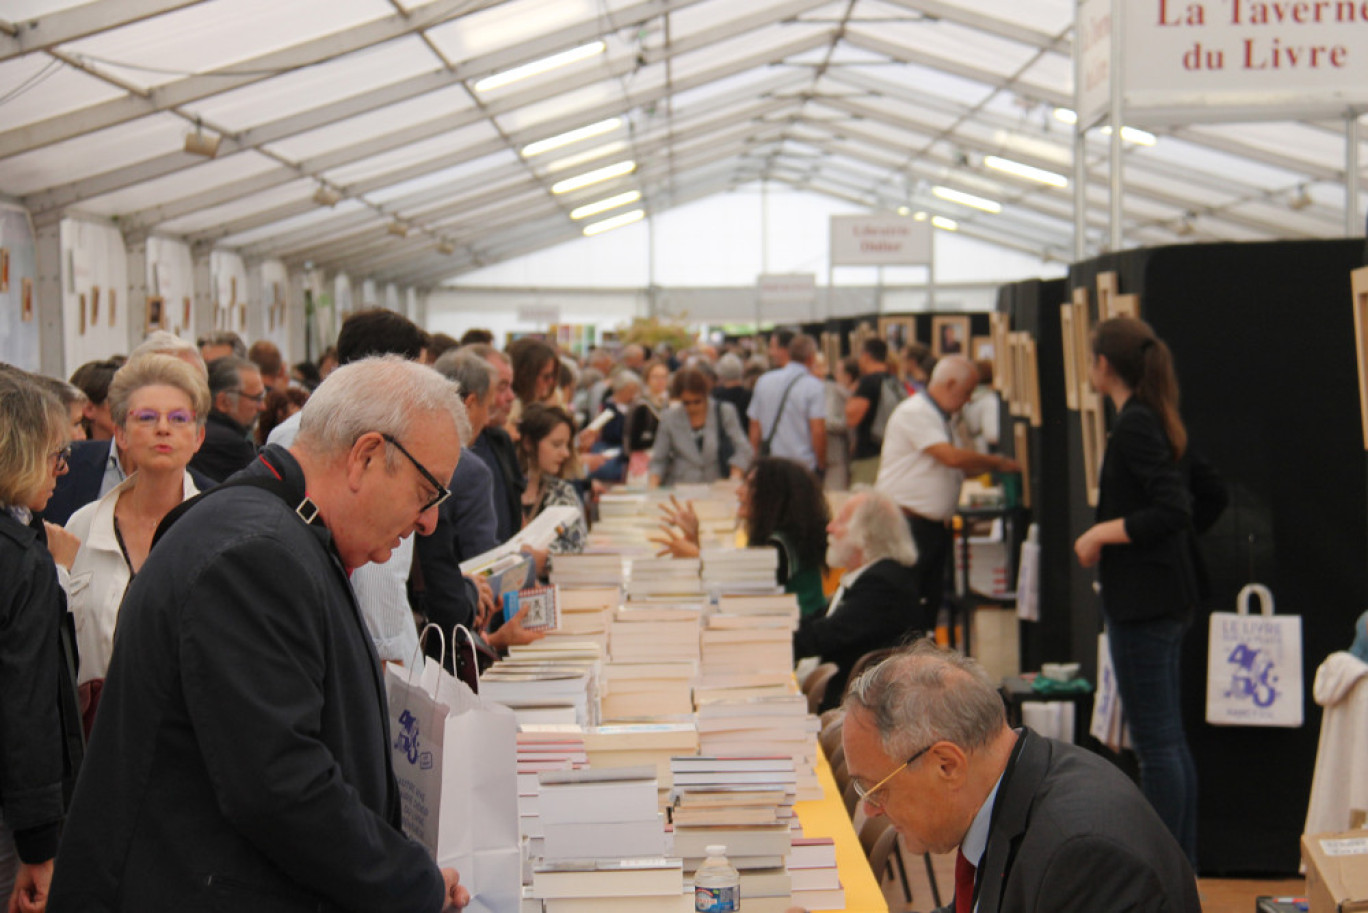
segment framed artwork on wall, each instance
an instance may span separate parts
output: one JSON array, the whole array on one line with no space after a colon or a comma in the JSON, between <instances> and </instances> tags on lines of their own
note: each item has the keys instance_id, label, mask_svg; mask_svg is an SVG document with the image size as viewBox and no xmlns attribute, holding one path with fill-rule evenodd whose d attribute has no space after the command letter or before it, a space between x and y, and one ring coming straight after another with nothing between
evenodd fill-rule
<instances>
[{"instance_id":1,"label":"framed artwork on wall","mask_svg":"<svg viewBox=\"0 0 1368 913\"><path fill-rule=\"evenodd\" d=\"M87 326L87 311L86 313L87 299L85 293L78 294L78 334L84 336Z\"/></svg>"},{"instance_id":2,"label":"framed artwork on wall","mask_svg":"<svg viewBox=\"0 0 1368 913\"><path fill-rule=\"evenodd\" d=\"M156 330L164 328L165 322L165 303L163 298L159 296L148 296L147 301L145 327L145 333L150 333Z\"/></svg>"},{"instance_id":3,"label":"framed artwork on wall","mask_svg":"<svg viewBox=\"0 0 1368 913\"><path fill-rule=\"evenodd\" d=\"M100 287L94 286L91 291L89 322L92 327L97 325L99 321L100 293Z\"/></svg>"},{"instance_id":4,"label":"framed artwork on wall","mask_svg":"<svg viewBox=\"0 0 1368 913\"><path fill-rule=\"evenodd\" d=\"M116 290L111 288L109 291L109 305L108 309L109 315L109 326L116 326L117 320L116 311L117 313L117 301Z\"/></svg>"},{"instance_id":5,"label":"framed artwork on wall","mask_svg":"<svg viewBox=\"0 0 1368 913\"><path fill-rule=\"evenodd\" d=\"M28 277L24 277L21 281L21 319L25 322L31 322L34 318L34 291L32 278Z\"/></svg>"},{"instance_id":6,"label":"framed artwork on wall","mask_svg":"<svg viewBox=\"0 0 1368 913\"><path fill-rule=\"evenodd\" d=\"M0 248L0 292L5 292L9 291L10 285L10 253L8 248Z\"/></svg>"},{"instance_id":7,"label":"framed artwork on wall","mask_svg":"<svg viewBox=\"0 0 1368 913\"><path fill-rule=\"evenodd\" d=\"M1079 407L1077 376L1076 336L1073 328L1074 307L1066 302L1061 307L1062 356L1065 372L1066 408L1076 411Z\"/></svg>"},{"instance_id":8,"label":"framed artwork on wall","mask_svg":"<svg viewBox=\"0 0 1368 913\"><path fill-rule=\"evenodd\" d=\"M971 358L976 361L993 361L995 351L993 338L990 334L986 336L972 336L971 341Z\"/></svg>"},{"instance_id":9,"label":"framed artwork on wall","mask_svg":"<svg viewBox=\"0 0 1368 913\"><path fill-rule=\"evenodd\" d=\"M971 336L969 316L935 316L932 321L932 352L938 358L953 354L967 354Z\"/></svg>"},{"instance_id":10,"label":"framed artwork on wall","mask_svg":"<svg viewBox=\"0 0 1368 913\"><path fill-rule=\"evenodd\" d=\"M908 344L916 340L915 318L910 316L880 317L878 323L878 335L885 340L892 351L900 355ZM855 350L851 350L853 354L858 354Z\"/></svg>"}]
</instances>

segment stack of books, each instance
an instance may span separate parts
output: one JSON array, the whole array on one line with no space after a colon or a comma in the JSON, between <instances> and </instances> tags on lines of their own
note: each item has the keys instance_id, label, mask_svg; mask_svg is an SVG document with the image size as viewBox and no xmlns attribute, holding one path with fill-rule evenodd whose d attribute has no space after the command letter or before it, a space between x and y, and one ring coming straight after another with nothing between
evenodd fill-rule
<instances>
[{"instance_id":1,"label":"stack of books","mask_svg":"<svg viewBox=\"0 0 1368 913\"><path fill-rule=\"evenodd\" d=\"M681 860L662 857L624 858L616 860L579 859L540 863L533 866L531 897L542 899L545 913L683 913L694 909L692 893L685 894Z\"/></svg>"},{"instance_id":2,"label":"stack of books","mask_svg":"<svg viewBox=\"0 0 1368 913\"><path fill-rule=\"evenodd\" d=\"M821 799L821 789L815 774L817 747L816 736L821 723L807 712L806 700L801 694L789 693L754 696L744 699L721 699L699 704L697 715L701 752L705 755L725 757L782 756L792 761L798 800Z\"/></svg>"},{"instance_id":3,"label":"stack of books","mask_svg":"<svg viewBox=\"0 0 1368 913\"><path fill-rule=\"evenodd\" d=\"M578 554L561 554L554 557L549 577L551 582L563 588L576 587L619 587L623 577L623 559L619 554L607 552L587 552Z\"/></svg>"},{"instance_id":4,"label":"stack of books","mask_svg":"<svg viewBox=\"0 0 1368 913\"><path fill-rule=\"evenodd\" d=\"M659 785L664 792L671 786L671 758L678 755L697 755L699 744L698 731L691 715L670 720L605 725L587 729L584 734L585 747L592 768L615 768L649 764L654 767ZM659 797L662 807L668 800L668 794Z\"/></svg>"},{"instance_id":5,"label":"stack of books","mask_svg":"<svg viewBox=\"0 0 1368 913\"><path fill-rule=\"evenodd\" d=\"M543 857L549 861L586 858L619 859L632 856L664 854L666 850L665 827L659 808L655 767L639 766L630 768L573 770L542 773L539 777L539 809L544 836Z\"/></svg>"},{"instance_id":6,"label":"stack of books","mask_svg":"<svg viewBox=\"0 0 1368 913\"><path fill-rule=\"evenodd\" d=\"M609 626L609 656L616 663L699 662L699 632L703 606L701 601L693 604L677 603L642 604L629 601L618 610Z\"/></svg>"},{"instance_id":7,"label":"stack of books","mask_svg":"<svg viewBox=\"0 0 1368 913\"><path fill-rule=\"evenodd\" d=\"M720 595L717 606L717 613L724 615L757 615L768 616L777 615L791 618L795 630L800 614L800 609L796 595L783 593L769 594L730 594L725 592Z\"/></svg>"},{"instance_id":8,"label":"stack of books","mask_svg":"<svg viewBox=\"0 0 1368 913\"><path fill-rule=\"evenodd\" d=\"M601 646L591 641L542 641L510 648L508 657L486 671L480 681L480 695L514 710L520 724L575 724L581 726L596 725L599 719L599 697L603 652Z\"/></svg>"},{"instance_id":9,"label":"stack of books","mask_svg":"<svg viewBox=\"0 0 1368 913\"><path fill-rule=\"evenodd\" d=\"M601 702L601 713L603 721L644 719L665 715L689 714L693 711L692 686L698 666L692 661L674 662L610 662L604 665Z\"/></svg>"},{"instance_id":10,"label":"stack of books","mask_svg":"<svg viewBox=\"0 0 1368 913\"><path fill-rule=\"evenodd\" d=\"M701 576L701 565L698 558L660 558L638 557L631 561L630 576L627 588L628 600L668 597L701 597L704 593Z\"/></svg>"},{"instance_id":11,"label":"stack of books","mask_svg":"<svg viewBox=\"0 0 1368 913\"><path fill-rule=\"evenodd\" d=\"M555 639L590 641L599 644L606 655L608 642L608 625L616 608L621 604L621 589L616 584L607 586L559 586L560 623L555 633L551 635Z\"/></svg>"},{"instance_id":12,"label":"stack of books","mask_svg":"<svg viewBox=\"0 0 1368 913\"><path fill-rule=\"evenodd\" d=\"M700 557L702 564L702 579L708 592L736 594L757 594L770 595L784 592L777 582L779 552L773 548L741 548L722 546L702 549Z\"/></svg>"},{"instance_id":13,"label":"stack of books","mask_svg":"<svg viewBox=\"0 0 1368 913\"><path fill-rule=\"evenodd\" d=\"M708 845L725 844L730 863L740 871L784 868L792 840L791 808L796 792L796 772L791 757L718 758L720 757L675 757L671 762L673 779L672 798L673 853L683 859L686 872L701 866ZM750 805L732 804L739 789ZM699 803L713 806L706 811L697 807ZM767 812L774 820L759 821ZM781 818L780 808L787 810Z\"/></svg>"},{"instance_id":14,"label":"stack of books","mask_svg":"<svg viewBox=\"0 0 1368 913\"><path fill-rule=\"evenodd\" d=\"M787 867L790 878L793 904L806 909L844 909L845 897L838 870L834 842L831 837L794 837Z\"/></svg>"},{"instance_id":15,"label":"stack of books","mask_svg":"<svg viewBox=\"0 0 1368 913\"><path fill-rule=\"evenodd\" d=\"M588 761L584 746L582 727L571 724L530 724L521 728L517 736L518 802L520 833L528 842L528 853L541 856L543 835L540 818L539 774L550 771L574 770L587 767Z\"/></svg>"},{"instance_id":16,"label":"stack of books","mask_svg":"<svg viewBox=\"0 0 1368 913\"><path fill-rule=\"evenodd\" d=\"M783 618L776 616L709 616L708 627L700 633L700 671L704 681L726 676L740 668L757 674L774 673L791 675L794 663L792 632ZM778 624L765 622L767 618L776 618ZM735 627L723 627L732 624L739 625Z\"/></svg>"}]
</instances>

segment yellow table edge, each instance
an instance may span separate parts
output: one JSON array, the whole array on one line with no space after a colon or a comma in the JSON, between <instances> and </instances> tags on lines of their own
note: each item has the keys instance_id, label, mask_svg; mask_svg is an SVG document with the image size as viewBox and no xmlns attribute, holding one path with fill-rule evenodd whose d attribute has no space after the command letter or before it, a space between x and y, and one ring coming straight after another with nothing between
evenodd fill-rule
<instances>
[{"instance_id":1,"label":"yellow table edge","mask_svg":"<svg viewBox=\"0 0 1368 913\"><path fill-rule=\"evenodd\" d=\"M888 905L877 880L869 865L834 779L830 765L819 746L816 767L817 776L823 792L823 799L795 803L795 810L806 837L832 837L834 844L838 867L845 894L845 910L857 913L888 913Z\"/></svg>"}]
</instances>

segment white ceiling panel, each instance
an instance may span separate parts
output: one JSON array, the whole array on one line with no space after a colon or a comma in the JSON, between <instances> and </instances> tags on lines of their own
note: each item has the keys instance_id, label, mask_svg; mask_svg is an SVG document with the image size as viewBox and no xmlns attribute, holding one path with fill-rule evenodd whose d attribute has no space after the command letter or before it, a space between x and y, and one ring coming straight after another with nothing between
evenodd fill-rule
<instances>
[{"instance_id":1,"label":"white ceiling panel","mask_svg":"<svg viewBox=\"0 0 1368 913\"><path fill-rule=\"evenodd\" d=\"M434 92L371 112L342 120L325 127L285 139L270 146L272 151L290 160L297 160L320 155L375 137L387 135L430 120L470 109L472 103L467 93L459 86Z\"/></svg>"}]
</instances>

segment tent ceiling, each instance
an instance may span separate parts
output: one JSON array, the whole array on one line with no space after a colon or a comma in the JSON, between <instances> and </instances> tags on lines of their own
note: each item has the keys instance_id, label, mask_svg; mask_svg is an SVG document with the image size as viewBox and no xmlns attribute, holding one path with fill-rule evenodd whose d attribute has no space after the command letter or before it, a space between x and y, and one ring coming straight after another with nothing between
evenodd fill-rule
<instances>
[{"instance_id":1,"label":"tent ceiling","mask_svg":"<svg viewBox=\"0 0 1368 913\"><path fill-rule=\"evenodd\" d=\"M885 212L903 207L954 218L966 234L1043 257L1071 258L1074 192L989 170L983 158L996 155L1072 178L1073 132L1052 113L1072 102L1072 0L474 0L10 0L0 30L0 190L27 206L41 225L72 213L112 217L129 236L166 235L298 265L306 262L362 277L428 286L487 264L574 238L589 219L571 219L572 209L619 193L641 194L597 218L637 208L655 212L762 180L803 188ZM1336 124L1268 123L1176 127L1126 151L1126 238L1131 243L1336 236L1343 231L1344 138ZM1087 200L1090 247L1102 244L1108 201L1106 138L1089 136ZM492 87L480 80L586 47L575 62ZM577 191L553 192L558 181L631 159L633 170ZM938 184L997 200L1001 213L977 212L931 195ZM591 125L595 134L538 155L527 145ZM220 142L214 159L184 150L185 136L197 131Z\"/></svg>"}]
</instances>

